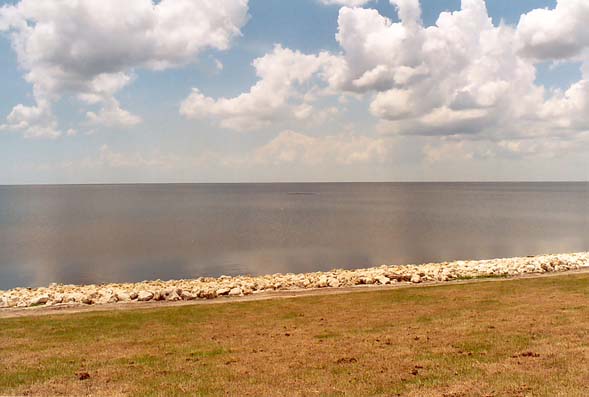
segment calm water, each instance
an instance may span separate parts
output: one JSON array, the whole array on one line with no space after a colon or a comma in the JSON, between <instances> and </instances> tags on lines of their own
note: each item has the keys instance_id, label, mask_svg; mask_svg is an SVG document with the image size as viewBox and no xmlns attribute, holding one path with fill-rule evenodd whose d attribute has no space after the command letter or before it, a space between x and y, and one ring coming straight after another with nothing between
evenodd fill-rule
<instances>
[{"instance_id":1,"label":"calm water","mask_svg":"<svg viewBox=\"0 0 589 397\"><path fill-rule=\"evenodd\" d=\"M0 187L0 288L46 285L51 282L74 283L94 283L208 276L325 270L335 267L362 267L386 263L413 263L459 259L502 257L545 253L589 250L589 183L427 183L419 184L375 183L371 184L284 184L54 186Z\"/></svg>"}]
</instances>

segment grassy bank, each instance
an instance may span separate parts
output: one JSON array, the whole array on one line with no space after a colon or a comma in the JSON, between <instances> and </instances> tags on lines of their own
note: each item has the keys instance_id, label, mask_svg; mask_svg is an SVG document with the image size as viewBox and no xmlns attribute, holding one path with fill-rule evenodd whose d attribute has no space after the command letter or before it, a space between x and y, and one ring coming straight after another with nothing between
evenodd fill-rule
<instances>
[{"instance_id":1,"label":"grassy bank","mask_svg":"<svg viewBox=\"0 0 589 397\"><path fill-rule=\"evenodd\" d=\"M589 379L589 274L514 280L286 299L110 312L102 312L5 319L0 320L0 394L67 395L298 395L517 396L586 396Z\"/></svg>"}]
</instances>

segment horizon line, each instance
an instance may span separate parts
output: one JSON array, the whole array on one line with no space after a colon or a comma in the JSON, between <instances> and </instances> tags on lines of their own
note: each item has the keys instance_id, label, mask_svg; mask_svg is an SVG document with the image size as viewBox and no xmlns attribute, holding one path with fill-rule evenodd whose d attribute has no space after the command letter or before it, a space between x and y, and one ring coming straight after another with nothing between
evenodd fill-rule
<instances>
[{"instance_id":1,"label":"horizon line","mask_svg":"<svg viewBox=\"0 0 589 397\"><path fill-rule=\"evenodd\" d=\"M62 186L114 186L137 185L260 185L283 184L428 184L457 183L466 184L471 183L475 184L490 183L583 183L589 183L589 180L491 180L487 181L465 180L446 180L442 181L428 180L426 181L280 181L258 182L99 182L77 183L28 183L6 184L0 184L0 187L39 187Z\"/></svg>"}]
</instances>

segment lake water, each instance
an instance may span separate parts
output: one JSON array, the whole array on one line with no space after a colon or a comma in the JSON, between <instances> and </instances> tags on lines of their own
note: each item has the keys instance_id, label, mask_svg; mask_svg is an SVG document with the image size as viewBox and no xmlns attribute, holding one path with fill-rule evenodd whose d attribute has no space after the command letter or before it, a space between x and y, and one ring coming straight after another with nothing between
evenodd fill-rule
<instances>
[{"instance_id":1,"label":"lake water","mask_svg":"<svg viewBox=\"0 0 589 397\"><path fill-rule=\"evenodd\" d=\"M186 278L209 276L328 270L335 267L354 268L385 264L419 263L431 261L502 257L589 250L589 183L338 183L332 184L222 184L162 185L0 186L0 289L22 286L39 286L51 283L94 283Z\"/></svg>"}]
</instances>

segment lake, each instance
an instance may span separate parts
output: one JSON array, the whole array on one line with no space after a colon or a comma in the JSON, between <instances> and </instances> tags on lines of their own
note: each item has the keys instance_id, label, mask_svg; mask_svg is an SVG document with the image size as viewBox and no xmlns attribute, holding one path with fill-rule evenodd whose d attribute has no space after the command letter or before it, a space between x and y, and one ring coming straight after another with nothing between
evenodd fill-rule
<instances>
[{"instance_id":1,"label":"lake","mask_svg":"<svg viewBox=\"0 0 589 397\"><path fill-rule=\"evenodd\" d=\"M477 259L589 250L589 183L368 183L92 185L44 186L0 186L0 290L21 286L42 286L53 282L82 284L227 275L317 271L335 268L355 268L386 264L416 263L462 259Z\"/></svg>"}]
</instances>

